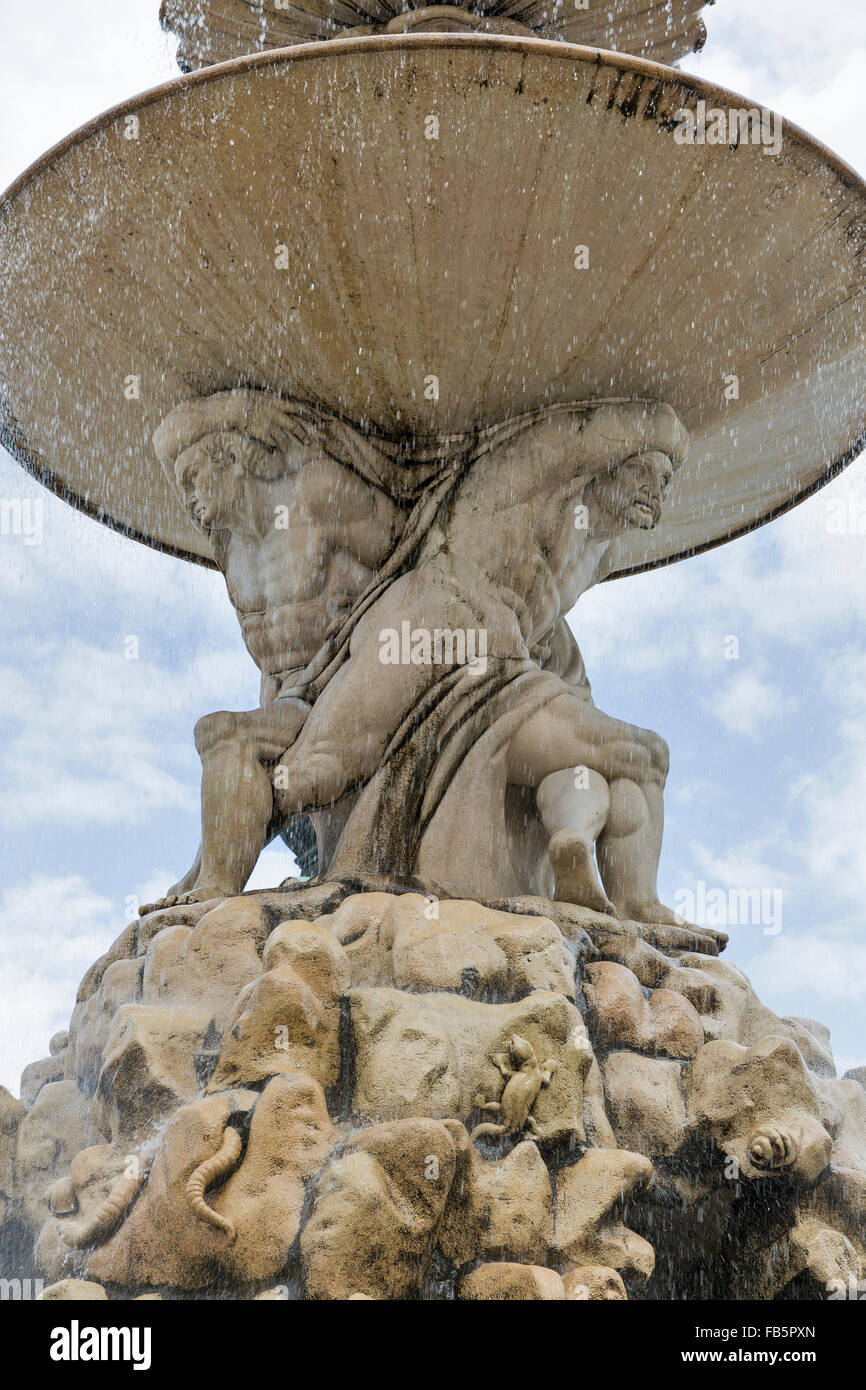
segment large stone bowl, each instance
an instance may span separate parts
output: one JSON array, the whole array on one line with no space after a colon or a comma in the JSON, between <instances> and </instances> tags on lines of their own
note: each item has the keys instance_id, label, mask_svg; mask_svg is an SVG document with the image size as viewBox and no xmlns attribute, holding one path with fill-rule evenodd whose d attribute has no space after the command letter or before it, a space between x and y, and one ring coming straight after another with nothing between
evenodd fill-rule
<instances>
[{"instance_id":1,"label":"large stone bowl","mask_svg":"<svg viewBox=\"0 0 866 1390\"><path fill-rule=\"evenodd\" d=\"M664 523L625 542L619 573L678 559L739 535L798 502L848 462L863 446L866 188L853 172L803 132L786 124L778 155L759 144L683 144L681 109L746 109L743 99L647 61L540 40L489 36L413 35L329 41L251 56L176 80L108 112L45 155L0 202L0 416L3 442L26 467L73 504L151 545L209 564L213 560L157 464L150 437L179 401L240 385L265 388L320 403L391 434L457 432L555 401L632 395L665 399L679 411L693 437L690 459L675 481Z\"/></svg>"}]
</instances>

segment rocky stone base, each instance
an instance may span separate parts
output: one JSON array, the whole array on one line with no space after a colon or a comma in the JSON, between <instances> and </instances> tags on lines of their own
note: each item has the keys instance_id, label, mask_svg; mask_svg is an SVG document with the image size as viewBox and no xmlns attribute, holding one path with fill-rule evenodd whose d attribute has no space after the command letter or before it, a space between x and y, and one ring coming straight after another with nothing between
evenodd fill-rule
<instances>
[{"instance_id":1,"label":"rocky stone base","mask_svg":"<svg viewBox=\"0 0 866 1390\"><path fill-rule=\"evenodd\" d=\"M52 1040L50 1057L25 1069L21 1101L0 1092L0 1273L49 1282L44 1298L200 1298L427 1299L824 1298L866 1274L866 1091L860 1079L836 1080L827 1030L808 1020L778 1017L761 1004L743 973L719 958L713 933L643 927L538 898L482 906L368 884L324 883L163 910L131 923L83 980L68 1032Z\"/></svg>"}]
</instances>

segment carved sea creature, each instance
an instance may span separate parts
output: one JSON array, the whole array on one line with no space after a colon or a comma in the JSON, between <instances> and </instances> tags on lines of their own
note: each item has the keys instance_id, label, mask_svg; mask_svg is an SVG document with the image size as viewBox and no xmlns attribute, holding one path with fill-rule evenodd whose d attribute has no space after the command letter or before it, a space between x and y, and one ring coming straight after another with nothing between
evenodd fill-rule
<instances>
[{"instance_id":1,"label":"carved sea creature","mask_svg":"<svg viewBox=\"0 0 866 1390\"><path fill-rule=\"evenodd\" d=\"M766 1125L753 1133L749 1141L749 1158L754 1167L759 1169L774 1170L788 1167L796 1161L799 1151L799 1146L790 1130L782 1126Z\"/></svg>"},{"instance_id":2,"label":"carved sea creature","mask_svg":"<svg viewBox=\"0 0 866 1390\"><path fill-rule=\"evenodd\" d=\"M532 1045L527 1039L515 1034L510 1041L510 1058L504 1054L498 1054L491 1059L504 1078L504 1087L499 1101L480 1102L478 1108L489 1113L501 1116L501 1123L483 1122L475 1127L471 1136L473 1141L484 1135L493 1136L505 1134L518 1135L527 1129L531 1138L537 1137L538 1126L530 1112L543 1086L549 1086L556 1063L556 1059L548 1059L540 1065Z\"/></svg>"},{"instance_id":3,"label":"carved sea creature","mask_svg":"<svg viewBox=\"0 0 866 1390\"><path fill-rule=\"evenodd\" d=\"M92 1247L104 1244L121 1224L134 1200L143 1186L149 1172L149 1164L135 1162L133 1174L127 1173L114 1185L107 1197L88 1222L64 1222L60 1228L65 1242L75 1248Z\"/></svg>"},{"instance_id":4,"label":"carved sea creature","mask_svg":"<svg viewBox=\"0 0 866 1390\"><path fill-rule=\"evenodd\" d=\"M230 1174L237 1164L243 1145L241 1137L237 1130L229 1125L225 1130L221 1144L216 1153L197 1167L188 1180L186 1188L187 1202L197 1217L204 1222L224 1232L231 1243L235 1238L235 1229L232 1222L209 1206L205 1199L207 1189Z\"/></svg>"}]
</instances>

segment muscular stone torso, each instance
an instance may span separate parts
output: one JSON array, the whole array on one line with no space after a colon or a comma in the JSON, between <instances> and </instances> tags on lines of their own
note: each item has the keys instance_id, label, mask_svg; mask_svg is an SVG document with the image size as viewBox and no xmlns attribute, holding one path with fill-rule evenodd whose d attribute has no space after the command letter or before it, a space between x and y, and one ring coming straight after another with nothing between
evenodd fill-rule
<instances>
[{"instance_id":1,"label":"muscular stone torso","mask_svg":"<svg viewBox=\"0 0 866 1390\"><path fill-rule=\"evenodd\" d=\"M577 478L548 467L549 459L526 435L507 451L482 456L457 493L427 551L443 545L456 555L471 556L473 564L515 612L524 642L529 650L549 635L560 618L572 609L580 595L595 582L610 541L594 541L575 524L575 507L579 505L589 477L585 471Z\"/></svg>"},{"instance_id":2,"label":"muscular stone torso","mask_svg":"<svg viewBox=\"0 0 866 1390\"><path fill-rule=\"evenodd\" d=\"M308 458L297 472L270 483L258 482L260 511L275 518L279 507L286 525L274 525L260 537L231 533L221 558L230 598L236 610L246 647L265 678L298 669L313 657L333 619L348 611L390 551L403 523L403 514L383 493L323 454Z\"/></svg>"}]
</instances>

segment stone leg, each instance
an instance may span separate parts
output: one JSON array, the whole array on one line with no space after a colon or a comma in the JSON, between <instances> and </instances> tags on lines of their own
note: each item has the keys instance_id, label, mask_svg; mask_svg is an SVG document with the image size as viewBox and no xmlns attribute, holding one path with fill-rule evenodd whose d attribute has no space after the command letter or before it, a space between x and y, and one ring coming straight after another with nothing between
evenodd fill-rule
<instances>
[{"instance_id":1,"label":"stone leg","mask_svg":"<svg viewBox=\"0 0 866 1390\"><path fill-rule=\"evenodd\" d=\"M301 700L285 700L248 713L218 712L199 719L195 732L196 746L202 761L201 804L202 842L195 864L164 899L141 910L150 911L185 901L206 901L242 892L263 847L280 832L281 822L276 810L270 768L297 736L310 708Z\"/></svg>"},{"instance_id":2,"label":"stone leg","mask_svg":"<svg viewBox=\"0 0 866 1390\"><path fill-rule=\"evenodd\" d=\"M578 799L588 791L576 791L583 780L592 784L593 773L610 785L610 799L604 826L598 837L598 861L603 885L619 916L645 923L678 924L678 916L658 901L656 879L663 832L663 791L668 768L668 747L658 735L608 717L585 698L564 693L531 718L512 740L509 752L509 781L536 787L537 804L543 820L547 809L553 838L551 844L558 898L586 889L596 881L586 843L599 814ZM562 802L560 812L553 809L559 798L553 791L538 800L547 778L560 773L561 780L550 785L562 791L570 777L578 798L576 803ZM561 841L562 819L576 817L575 835Z\"/></svg>"},{"instance_id":3,"label":"stone leg","mask_svg":"<svg viewBox=\"0 0 866 1390\"><path fill-rule=\"evenodd\" d=\"M599 880L595 864L595 844L606 823L610 805L610 794L607 782L601 775L586 769L579 777L571 769L549 774L537 788L536 803L543 824L550 837L548 852L554 874L556 899L613 914L615 910Z\"/></svg>"},{"instance_id":4,"label":"stone leg","mask_svg":"<svg viewBox=\"0 0 866 1390\"><path fill-rule=\"evenodd\" d=\"M615 779L610 786L610 808L606 824L597 843L598 860L603 882L622 918L646 923L679 924L678 915L658 901L657 874L662 842L664 818L663 803L664 774L658 769L655 774L640 784L628 778Z\"/></svg>"},{"instance_id":5,"label":"stone leg","mask_svg":"<svg viewBox=\"0 0 866 1390\"><path fill-rule=\"evenodd\" d=\"M516 621L506 605L467 605L452 577L432 560L394 583L361 619L351 639L349 660L333 675L314 707L299 739L280 759L276 798L286 817L317 810L337 802L348 790L374 775L391 739L406 715L442 676L458 665L453 661L432 664L428 659L395 660L383 645L384 634L406 631L466 630L479 624L489 633L491 642L508 619L516 630ZM516 648L520 639L519 631L508 638Z\"/></svg>"}]
</instances>

